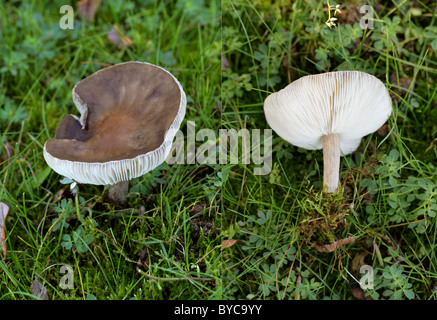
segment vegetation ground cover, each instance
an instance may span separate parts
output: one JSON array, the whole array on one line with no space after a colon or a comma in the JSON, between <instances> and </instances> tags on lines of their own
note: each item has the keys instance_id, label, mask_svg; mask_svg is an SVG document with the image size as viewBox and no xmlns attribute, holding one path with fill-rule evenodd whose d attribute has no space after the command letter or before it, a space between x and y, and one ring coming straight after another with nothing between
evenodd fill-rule
<instances>
[{"instance_id":1,"label":"vegetation ground cover","mask_svg":"<svg viewBox=\"0 0 437 320\"><path fill-rule=\"evenodd\" d=\"M194 121L199 127L218 128L220 124L213 109L220 99L220 7L218 2L207 2L159 1L102 1L91 20L87 21L76 5L66 1L2 1L0 9L0 146L0 199L9 206L6 236L7 255L0 261L0 299L33 299L43 286L48 299L208 299L220 296L220 215L218 210L220 199L220 179L218 167L205 165L199 166L189 164L172 166L167 163L131 182L127 205L112 205L106 198L107 186L78 185L71 191L71 185L47 166L42 155L44 142L53 136L59 121L68 113L79 115L70 92L77 82L105 66L127 61L144 61L164 67L180 81L187 95L187 113L181 131L185 132L187 120ZM63 4L72 5L74 12L74 29L62 29L59 22L66 12L60 13ZM67 282L65 265L70 267L74 278Z\"/></svg>"},{"instance_id":2,"label":"vegetation ground cover","mask_svg":"<svg viewBox=\"0 0 437 320\"><path fill-rule=\"evenodd\" d=\"M244 164L225 167L223 237L239 240L225 255L224 297L248 299L436 299L436 193L437 189L436 158L437 109L436 104L437 73L436 6L432 1L352 1L335 3L331 1L294 1L290 3L267 1L225 0L222 5L223 27L223 58L227 63L223 72L222 91L223 104L222 125L227 128L268 129L263 110L263 102L268 95L281 89L294 80L305 75L338 70L359 70L375 75L385 83L393 101L393 112L386 124L375 133L363 138L359 150L341 159L341 182L342 192L338 198L328 199L320 192L323 175L323 153L296 148L273 133L273 157L271 174L263 176L254 176L252 167ZM359 273L367 266L372 267L374 284L365 291L360 286L360 281L367 273ZM359 21L370 12L373 16L373 27L362 28ZM348 243L331 252L319 252L340 240ZM340 12L334 12L338 3ZM328 27L329 21L336 23Z\"/></svg>"}]
</instances>

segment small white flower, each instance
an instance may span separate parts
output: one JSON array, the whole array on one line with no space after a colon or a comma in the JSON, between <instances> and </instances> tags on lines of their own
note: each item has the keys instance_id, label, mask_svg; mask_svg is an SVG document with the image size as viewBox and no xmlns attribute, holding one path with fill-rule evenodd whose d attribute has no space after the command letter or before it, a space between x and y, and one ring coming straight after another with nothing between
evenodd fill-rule
<instances>
[{"instance_id":1,"label":"small white flower","mask_svg":"<svg viewBox=\"0 0 437 320\"><path fill-rule=\"evenodd\" d=\"M335 24L335 23L331 21L330 22L330 18L329 20L325 22L328 27L331 28L336 25Z\"/></svg>"}]
</instances>

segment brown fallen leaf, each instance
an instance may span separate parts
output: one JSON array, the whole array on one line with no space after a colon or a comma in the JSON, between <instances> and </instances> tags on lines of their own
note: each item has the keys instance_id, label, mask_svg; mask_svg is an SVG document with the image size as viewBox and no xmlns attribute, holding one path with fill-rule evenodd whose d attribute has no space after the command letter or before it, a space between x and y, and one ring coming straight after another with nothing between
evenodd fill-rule
<instances>
[{"instance_id":1,"label":"brown fallen leaf","mask_svg":"<svg viewBox=\"0 0 437 320\"><path fill-rule=\"evenodd\" d=\"M1 202L0 203L0 245L1 251L4 257L5 257L7 252L7 248L5 244L4 243L6 239L5 225L5 221L9 212L9 208L5 203Z\"/></svg>"},{"instance_id":2,"label":"brown fallen leaf","mask_svg":"<svg viewBox=\"0 0 437 320\"><path fill-rule=\"evenodd\" d=\"M49 299L46 288L35 278L35 279L31 286L31 295L32 293L35 297L34 300L38 299L43 300L49 300Z\"/></svg>"},{"instance_id":3,"label":"brown fallen leaf","mask_svg":"<svg viewBox=\"0 0 437 320\"><path fill-rule=\"evenodd\" d=\"M113 27L108 34L108 38L112 43L116 45L120 48L125 48L133 44L133 42L130 38L123 34L119 28L115 23Z\"/></svg>"},{"instance_id":4,"label":"brown fallen leaf","mask_svg":"<svg viewBox=\"0 0 437 320\"><path fill-rule=\"evenodd\" d=\"M77 7L79 11L79 15L80 17L85 19L85 21L89 23L94 21L97 10L101 2L101 0L82 0L77 3Z\"/></svg>"},{"instance_id":5,"label":"brown fallen leaf","mask_svg":"<svg viewBox=\"0 0 437 320\"><path fill-rule=\"evenodd\" d=\"M227 240L223 240L222 242L223 248L228 248L232 246L237 242L239 241L236 239L229 239Z\"/></svg>"},{"instance_id":6,"label":"brown fallen leaf","mask_svg":"<svg viewBox=\"0 0 437 320\"><path fill-rule=\"evenodd\" d=\"M326 244L320 245L314 242L314 245L319 252L332 252L336 250L338 248L343 245L350 244L354 243L355 239L351 236L348 237L348 238L337 240L330 244Z\"/></svg>"},{"instance_id":7,"label":"brown fallen leaf","mask_svg":"<svg viewBox=\"0 0 437 320\"><path fill-rule=\"evenodd\" d=\"M366 250L364 250L358 254L352 259L351 266L351 272L354 273L358 273L361 267L366 264L364 260L366 256L370 254L370 252Z\"/></svg>"},{"instance_id":8,"label":"brown fallen leaf","mask_svg":"<svg viewBox=\"0 0 437 320\"><path fill-rule=\"evenodd\" d=\"M221 70L224 71L231 68L230 62L229 61L225 55L222 55L221 58L222 66Z\"/></svg>"},{"instance_id":9,"label":"brown fallen leaf","mask_svg":"<svg viewBox=\"0 0 437 320\"><path fill-rule=\"evenodd\" d=\"M364 290L363 290L359 287L350 287L352 294L356 299L361 300L372 300L371 296L365 294Z\"/></svg>"},{"instance_id":10,"label":"brown fallen leaf","mask_svg":"<svg viewBox=\"0 0 437 320\"><path fill-rule=\"evenodd\" d=\"M300 273L299 273L296 281L296 285L300 285L302 282L302 277Z\"/></svg>"}]
</instances>

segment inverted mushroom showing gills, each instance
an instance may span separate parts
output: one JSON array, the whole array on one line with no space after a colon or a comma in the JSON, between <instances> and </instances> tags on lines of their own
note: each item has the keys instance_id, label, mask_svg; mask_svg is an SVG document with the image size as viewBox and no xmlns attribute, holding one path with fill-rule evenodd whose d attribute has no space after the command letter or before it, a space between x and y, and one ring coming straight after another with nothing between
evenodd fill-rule
<instances>
[{"instance_id":1,"label":"inverted mushroom showing gills","mask_svg":"<svg viewBox=\"0 0 437 320\"><path fill-rule=\"evenodd\" d=\"M73 101L82 116L68 115L58 124L54 139L47 140L44 146L44 157L49 166L58 173L79 183L99 185L111 185L108 194L112 201L125 202L129 180L144 174L161 164L169 154L173 139L185 115L186 97L182 87L176 78L163 68L144 62L127 62L111 66L100 70L79 82L72 90Z\"/></svg>"},{"instance_id":2,"label":"inverted mushroom showing gills","mask_svg":"<svg viewBox=\"0 0 437 320\"><path fill-rule=\"evenodd\" d=\"M339 175L340 155L350 154L358 148L361 138L375 131L383 125L390 115L392 110L391 100L388 91L382 82L372 75L357 71L338 71L315 75L305 76L293 82L283 89L268 96L264 103L264 111L268 123L275 132L285 140L296 146L306 149L314 150L323 148L324 167L323 190L328 193L335 193L338 187Z\"/></svg>"}]
</instances>

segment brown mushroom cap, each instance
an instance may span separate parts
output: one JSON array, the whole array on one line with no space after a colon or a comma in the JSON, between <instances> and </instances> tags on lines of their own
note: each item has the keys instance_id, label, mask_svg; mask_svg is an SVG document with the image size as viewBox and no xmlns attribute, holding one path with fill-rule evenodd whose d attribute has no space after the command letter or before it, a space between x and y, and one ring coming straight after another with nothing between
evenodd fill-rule
<instances>
[{"instance_id":1,"label":"brown mushroom cap","mask_svg":"<svg viewBox=\"0 0 437 320\"><path fill-rule=\"evenodd\" d=\"M101 184L113 184L119 181L129 180L145 173L163 162L168 154L174 135L179 128L185 113L186 100L184 92L178 81L167 71L151 64L140 62L128 62L119 64L100 70L77 84L73 90L73 99L81 115L80 119L73 115L68 115L59 123L54 139L49 139L44 145L44 155L47 162L56 172L82 183Z\"/></svg>"}]
</instances>

